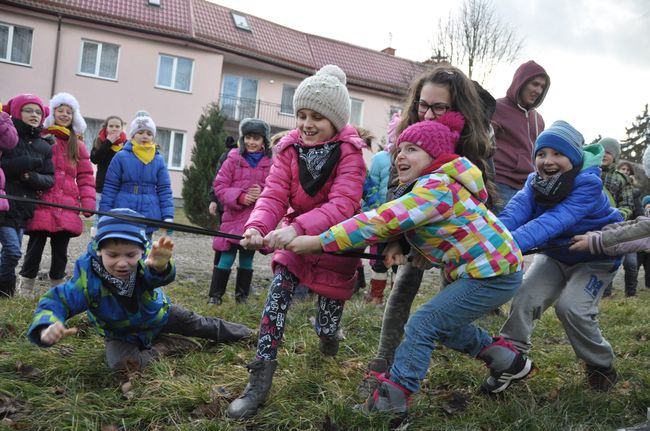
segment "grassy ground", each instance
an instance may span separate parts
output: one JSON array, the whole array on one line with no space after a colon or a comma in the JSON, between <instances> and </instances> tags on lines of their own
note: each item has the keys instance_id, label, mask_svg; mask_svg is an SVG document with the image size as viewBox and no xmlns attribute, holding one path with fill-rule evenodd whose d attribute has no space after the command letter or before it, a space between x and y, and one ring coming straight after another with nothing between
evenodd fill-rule
<instances>
[{"instance_id":1,"label":"grassy ground","mask_svg":"<svg viewBox=\"0 0 650 431\"><path fill-rule=\"evenodd\" d=\"M133 379L131 390L125 394L105 367L103 343L83 316L74 318L69 325L80 327L80 333L49 349L41 349L29 344L24 336L36 302L20 299L0 300L0 420L0 429L61 430L388 430L386 416L364 417L350 408L358 401L355 390L366 363L374 354L383 310L366 304L358 297L347 303L344 322L346 338L336 359L324 358L318 350L318 341L308 321L314 310L313 303L294 304L290 312L286 340L280 349L279 366L268 403L255 418L244 422L228 421L224 413L229 401L238 395L247 382L246 364L253 356L253 348L244 344L216 345L205 343L202 351L161 360ZM409 430L610 430L642 421L650 401L650 344L647 340L650 329L650 290L642 290L637 298L624 299L618 285L615 298L603 301L600 315L603 331L614 347L621 380L611 393L597 393L586 389L582 364L577 361L552 310L546 313L535 331L533 358L540 367L539 373L497 398L488 398L477 392L487 370L480 362L446 349L435 350L423 390L413 398ZM230 296L218 310L205 304L206 280L181 281L167 288L175 301L206 315L215 315L257 327L265 290L246 305L236 305ZM424 284L417 299L420 303L437 291L436 282ZM503 318L490 316L479 323L494 332L498 331Z\"/></svg>"}]
</instances>

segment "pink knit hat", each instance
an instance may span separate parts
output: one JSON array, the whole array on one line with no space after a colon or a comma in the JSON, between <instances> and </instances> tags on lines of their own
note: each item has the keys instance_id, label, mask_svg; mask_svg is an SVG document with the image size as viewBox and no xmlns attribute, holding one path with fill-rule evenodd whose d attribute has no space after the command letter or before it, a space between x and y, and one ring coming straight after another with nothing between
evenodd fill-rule
<instances>
[{"instance_id":1,"label":"pink knit hat","mask_svg":"<svg viewBox=\"0 0 650 431\"><path fill-rule=\"evenodd\" d=\"M26 93L16 96L7 102L5 106L5 111L9 113L13 118L20 120L21 118L21 110L24 105L29 104L37 104L43 113L40 125L42 125L44 120L49 114L49 107L45 106L45 108L42 101L37 95Z\"/></svg>"},{"instance_id":2,"label":"pink knit hat","mask_svg":"<svg viewBox=\"0 0 650 431\"><path fill-rule=\"evenodd\" d=\"M455 153L456 146L462 130L464 126L464 118L462 114L458 112L449 112L432 121L428 120L417 122L405 129L400 135L397 140L397 146L404 142L408 142L420 147L435 159L443 154Z\"/></svg>"}]
</instances>

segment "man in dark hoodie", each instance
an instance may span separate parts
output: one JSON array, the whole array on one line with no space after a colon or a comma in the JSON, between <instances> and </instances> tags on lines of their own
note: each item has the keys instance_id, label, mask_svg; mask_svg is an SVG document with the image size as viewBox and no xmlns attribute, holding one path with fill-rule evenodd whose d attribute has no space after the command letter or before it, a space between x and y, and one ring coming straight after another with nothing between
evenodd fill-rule
<instances>
[{"instance_id":1,"label":"man in dark hoodie","mask_svg":"<svg viewBox=\"0 0 650 431\"><path fill-rule=\"evenodd\" d=\"M544 129L544 121L542 117L536 110L542 103L550 86L550 79L544 68L531 60L519 66L515 73L511 84L504 98L497 99L496 110L492 118L492 123L495 134L497 148L494 158L497 186L500 196L500 201L496 207L497 214L502 210L515 193L523 188L527 176L534 171L533 158L533 149L536 138Z\"/></svg>"}]
</instances>

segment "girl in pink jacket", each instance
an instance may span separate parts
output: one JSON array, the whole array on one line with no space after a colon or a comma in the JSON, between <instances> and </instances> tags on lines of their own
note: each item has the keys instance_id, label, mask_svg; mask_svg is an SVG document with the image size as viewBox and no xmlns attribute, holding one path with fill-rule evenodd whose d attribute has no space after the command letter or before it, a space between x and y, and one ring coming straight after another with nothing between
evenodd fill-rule
<instances>
[{"instance_id":1,"label":"girl in pink jacket","mask_svg":"<svg viewBox=\"0 0 650 431\"><path fill-rule=\"evenodd\" d=\"M75 97L67 93L58 93L50 101L50 114L44 121L43 135L51 135L54 142L52 149L52 159L55 169L54 186L42 194L43 201L71 206L95 209L95 182L88 152L80 137L86 129L86 124L80 112L79 104ZM18 294L25 297L32 297L36 295L35 280L38 273L44 248L49 237L51 247L51 261L49 275L51 285L55 286L63 282L66 274L67 250L70 238L80 236L83 230L83 223L78 212L37 204L33 218L27 223L26 232L30 237L20 274ZM90 217L90 213L83 215Z\"/></svg>"},{"instance_id":2,"label":"girl in pink jacket","mask_svg":"<svg viewBox=\"0 0 650 431\"><path fill-rule=\"evenodd\" d=\"M222 203L224 211L221 217L220 231L241 236L244 231L244 226L254 206L262 191L271 166L270 133L270 126L262 120L247 118L242 120L239 126L239 147L230 150L226 159L216 175L213 185L214 196ZM220 256L213 270L212 282L210 287L208 303L220 305L224 294L235 258L239 249L239 264L237 271L235 290L235 299L237 303L245 303L249 295L253 271L254 250L241 249L239 240L217 237L213 238L213 248Z\"/></svg>"},{"instance_id":3,"label":"girl in pink jacket","mask_svg":"<svg viewBox=\"0 0 650 431\"><path fill-rule=\"evenodd\" d=\"M274 149L273 164L264 189L246 225L242 246L251 249L267 248L275 250L272 265L274 276L262 314L256 356L249 366L249 383L241 396L230 404L227 415L235 419L249 418L255 414L268 395L276 366L277 348L283 336L287 310L290 305L294 289L300 282L319 295L315 329L320 339L320 350L324 355L335 356L338 350L337 330L340 325L344 302L352 296L359 259L333 255L301 256L284 249L297 235L317 235L330 226L348 218L359 210L365 174L365 167L361 151L365 145L353 127L349 125L350 103L345 74L338 66L326 65L314 75L304 80L295 91L293 102L298 127L285 136Z\"/></svg>"}]
</instances>

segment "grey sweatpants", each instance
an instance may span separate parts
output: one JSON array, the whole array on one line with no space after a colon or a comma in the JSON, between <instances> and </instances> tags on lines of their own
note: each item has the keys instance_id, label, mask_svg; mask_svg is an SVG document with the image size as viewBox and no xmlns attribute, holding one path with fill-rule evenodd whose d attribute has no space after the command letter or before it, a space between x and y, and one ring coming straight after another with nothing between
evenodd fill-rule
<instances>
[{"instance_id":1,"label":"grey sweatpants","mask_svg":"<svg viewBox=\"0 0 650 431\"><path fill-rule=\"evenodd\" d=\"M511 342L522 352L528 353L532 347L531 337L535 324L535 320L539 320L546 309L555 303L555 311L577 356L589 365L607 368L613 364L614 354L611 346L602 336L597 318L599 302L604 289L615 275L614 259L603 260L581 263L570 266L542 254L536 254L532 264L525 274L522 285L513 300L509 316L501 330L501 335Z\"/></svg>"},{"instance_id":2,"label":"grey sweatpants","mask_svg":"<svg viewBox=\"0 0 650 431\"><path fill-rule=\"evenodd\" d=\"M216 317L205 317L186 309L180 305L171 304L168 313L168 320L160 333L171 333L186 336L203 338L221 342L235 341L251 335L253 331L244 325L229 322ZM142 369L152 361L157 359L160 355L155 346L156 338L153 339L154 346L150 349L143 349L138 345L119 340L105 340L106 354L106 362L112 370L122 370L130 363Z\"/></svg>"}]
</instances>

